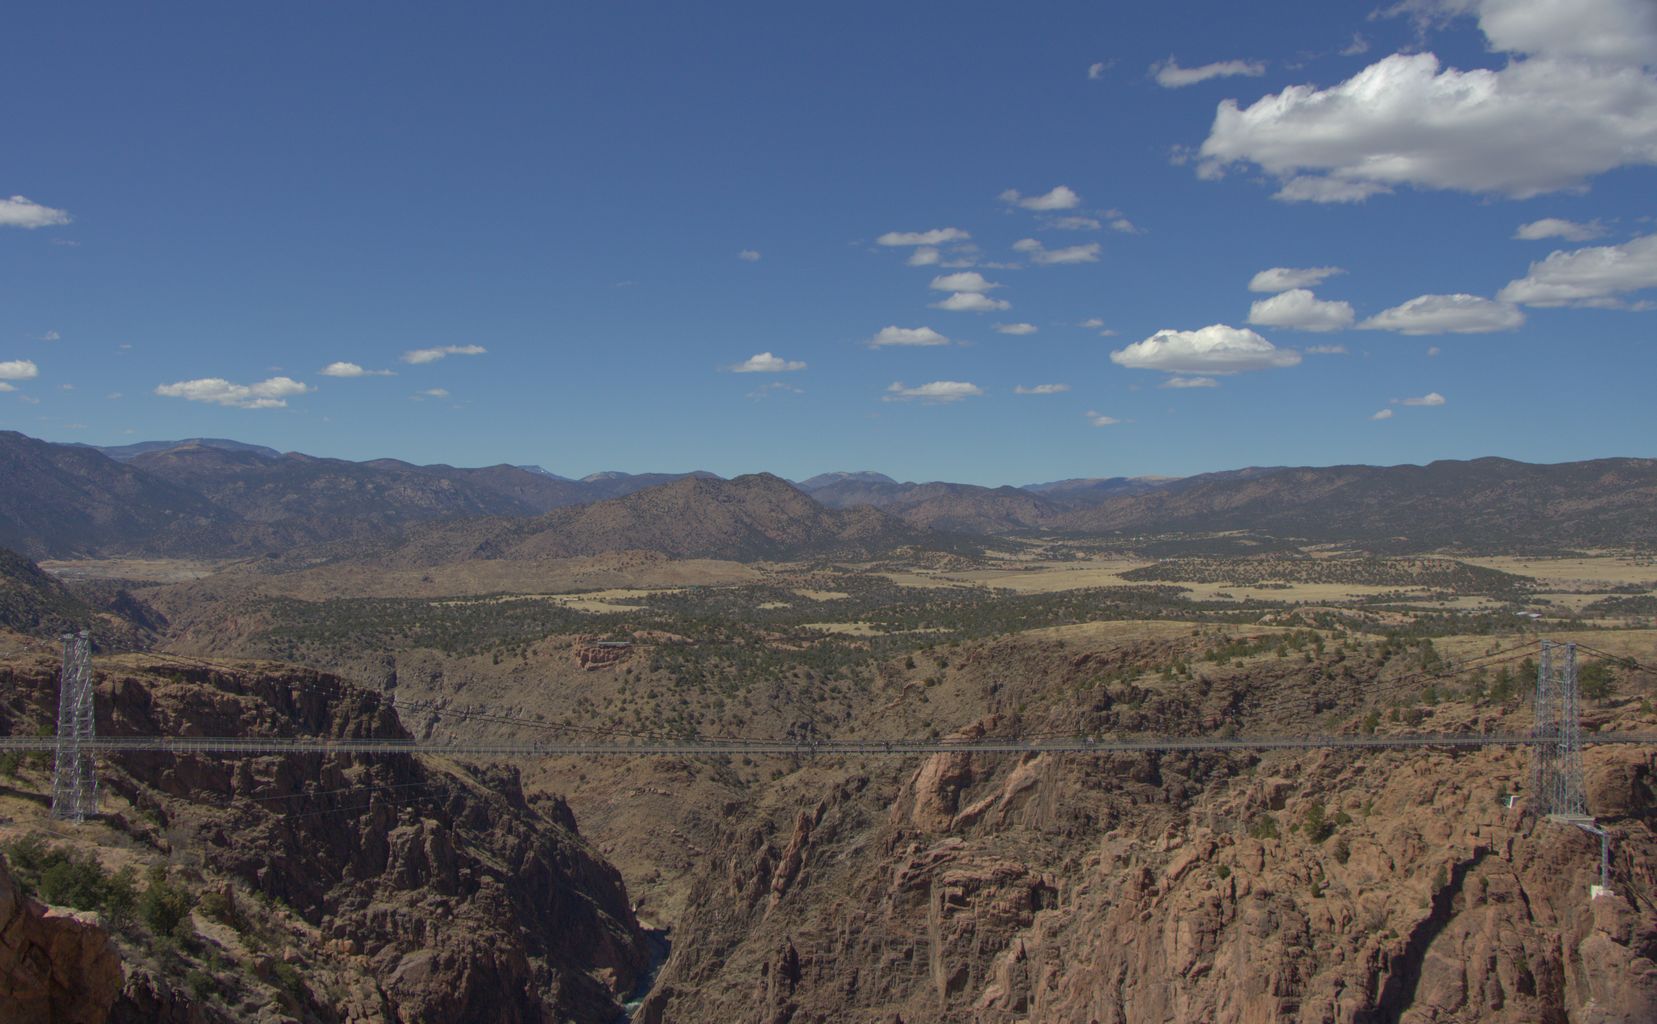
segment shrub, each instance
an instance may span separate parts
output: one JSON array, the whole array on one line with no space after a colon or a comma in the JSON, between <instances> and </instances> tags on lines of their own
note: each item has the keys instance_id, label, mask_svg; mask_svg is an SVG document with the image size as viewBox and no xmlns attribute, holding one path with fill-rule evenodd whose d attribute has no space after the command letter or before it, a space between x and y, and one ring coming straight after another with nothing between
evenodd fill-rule
<instances>
[{"instance_id":1,"label":"shrub","mask_svg":"<svg viewBox=\"0 0 1657 1024\"><path fill-rule=\"evenodd\" d=\"M137 872L130 864L111 875L106 884L103 910L115 926L123 926L130 920L137 901Z\"/></svg>"},{"instance_id":2,"label":"shrub","mask_svg":"<svg viewBox=\"0 0 1657 1024\"><path fill-rule=\"evenodd\" d=\"M170 937L177 936L180 931L187 928L193 901L187 891L170 883L166 877L165 869L159 865L151 870L147 887L138 903L138 914L144 922L157 936Z\"/></svg>"},{"instance_id":3,"label":"shrub","mask_svg":"<svg viewBox=\"0 0 1657 1024\"><path fill-rule=\"evenodd\" d=\"M133 902L135 874L129 866L111 876L93 856L46 844L38 835L25 835L7 846L6 852L18 881L24 890L50 904L103 912L114 924L121 924L129 918Z\"/></svg>"},{"instance_id":4,"label":"shrub","mask_svg":"<svg viewBox=\"0 0 1657 1024\"><path fill-rule=\"evenodd\" d=\"M205 1002L217 994L220 989L217 980L211 973L198 969L192 969L185 977L185 986L197 1000Z\"/></svg>"},{"instance_id":5,"label":"shrub","mask_svg":"<svg viewBox=\"0 0 1657 1024\"><path fill-rule=\"evenodd\" d=\"M232 901L220 892L211 890L204 893L197 902L196 908L205 917L233 927L237 926L236 914Z\"/></svg>"},{"instance_id":6,"label":"shrub","mask_svg":"<svg viewBox=\"0 0 1657 1024\"><path fill-rule=\"evenodd\" d=\"M295 999L302 999L306 992L306 987L299 971L294 965L283 960L275 960L272 964L272 972L274 984L281 990Z\"/></svg>"},{"instance_id":7,"label":"shrub","mask_svg":"<svg viewBox=\"0 0 1657 1024\"><path fill-rule=\"evenodd\" d=\"M101 866L89 857L54 850L51 862L38 876L37 887L40 897L48 903L86 910L97 910L102 905L107 877Z\"/></svg>"},{"instance_id":8,"label":"shrub","mask_svg":"<svg viewBox=\"0 0 1657 1024\"><path fill-rule=\"evenodd\" d=\"M1251 838L1260 839L1279 839L1279 832L1276 820L1270 814L1261 814L1250 822L1247 829L1247 833Z\"/></svg>"},{"instance_id":9,"label":"shrub","mask_svg":"<svg viewBox=\"0 0 1657 1024\"><path fill-rule=\"evenodd\" d=\"M1305 833L1308 839L1315 844L1320 844L1326 840L1333 834L1335 827L1326 817L1325 807L1321 804L1314 804L1307 811L1303 825Z\"/></svg>"},{"instance_id":10,"label":"shrub","mask_svg":"<svg viewBox=\"0 0 1657 1024\"><path fill-rule=\"evenodd\" d=\"M1603 661L1595 661L1583 666L1579 671L1578 676L1580 691L1583 697L1595 700L1602 700L1610 696L1614 675L1610 664Z\"/></svg>"}]
</instances>

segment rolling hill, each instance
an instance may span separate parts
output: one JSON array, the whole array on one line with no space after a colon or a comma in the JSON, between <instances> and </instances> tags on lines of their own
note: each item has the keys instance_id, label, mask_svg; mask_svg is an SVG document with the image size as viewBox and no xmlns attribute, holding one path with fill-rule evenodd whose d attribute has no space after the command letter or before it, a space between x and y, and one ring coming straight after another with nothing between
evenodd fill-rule
<instances>
[{"instance_id":1,"label":"rolling hill","mask_svg":"<svg viewBox=\"0 0 1657 1024\"><path fill-rule=\"evenodd\" d=\"M386 556L395 565L430 565L475 558L555 558L639 549L688 558L702 557L746 561L828 557L860 560L885 556L902 546L937 544L940 539L874 508L825 509L788 482L769 474L753 474L730 480L693 476L619 498L563 509L529 520L485 520L425 528Z\"/></svg>"},{"instance_id":2,"label":"rolling hill","mask_svg":"<svg viewBox=\"0 0 1657 1024\"><path fill-rule=\"evenodd\" d=\"M1548 465L1487 458L1465 461L1437 461L1426 466L1257 468L1185 478L1143 494L1114 499L1067 515L1053 526L1071 534L1249 531L1283 537L1360 543L1378 550L1418 551L1445 548L1472 550L1657 544L1657 459L1608 459Z\"/></svg>"}]
</instances>

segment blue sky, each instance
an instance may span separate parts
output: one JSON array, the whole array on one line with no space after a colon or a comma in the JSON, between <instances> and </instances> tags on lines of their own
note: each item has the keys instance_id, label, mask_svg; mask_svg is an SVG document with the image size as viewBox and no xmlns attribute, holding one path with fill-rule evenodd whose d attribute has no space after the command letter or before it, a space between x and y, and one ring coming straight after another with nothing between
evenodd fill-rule
<instances>
[{"instance_id":1,"label":"blue sky","mask_svg":"<svg viewBox=\"0 0 1657 1024\"><path fill-rule=\"evenodd\" d=\"M0 427L64 442L221 435L315 454L458 464L537 463L570 476L607 468L809 474L841 468L992 484L1084 476L1182 474L1247 465L1418 462L1496 454L1533 461L1657 454L1657 354L1657 6L1646 0L1419 0L1392 10L1340 4L1102 4L578 5L12 5L0 55L8 128L0 157Z\"/></svg>"}]
</instances>

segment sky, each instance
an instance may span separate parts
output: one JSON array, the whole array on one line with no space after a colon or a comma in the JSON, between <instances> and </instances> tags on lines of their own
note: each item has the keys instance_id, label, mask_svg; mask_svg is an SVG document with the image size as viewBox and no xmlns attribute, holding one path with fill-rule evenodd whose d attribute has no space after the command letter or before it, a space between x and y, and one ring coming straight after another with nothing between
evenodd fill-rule
<instances>
[{"instance_id":1,"label":"sky","mask_svg":"<svg viewBox=\"0 0 1657 1024\"><path fill-rule=\"evenodd\" d=\"M601 470L771 472L795 479L838 469L996 485L1079 477L1188 474L1253 465L1397 464L1495 455L1537 462L1657 454L1657 4L1649 0L1412 0L1398 5L1170 3L506 4L10 4L0 47L0 93L9 98L0 148L0 429L91 445L212 435L327 456L465 465L537 464L570 477Z\"/></svg>"}]
</instances>

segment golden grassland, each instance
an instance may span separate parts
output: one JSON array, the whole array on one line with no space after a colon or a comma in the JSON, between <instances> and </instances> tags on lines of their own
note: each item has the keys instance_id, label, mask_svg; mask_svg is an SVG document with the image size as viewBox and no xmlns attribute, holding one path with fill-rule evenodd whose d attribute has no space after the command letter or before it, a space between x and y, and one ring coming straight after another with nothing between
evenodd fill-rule
<instances>
[{"instance_id":1,"label":"golden grassland","mask_svg":"<svg viewBox=\"0 0 1657 1024\"><path fill-rule=\"evenodd\" d=\"M1474 565L1531 577L1547 585L1559 585L1563 589L1630 584L1646 584L1657 590L1657 559L1621 554L1603 554L1594 556L1560 558L1503 556L1487 557L1463 557L1458 560Z\"/></svg>"},{"instance_id":2,"label":"golden grassland","mask_svg":"<svg viewBox=\"0 0 1657 1024\"><path fill-rule=\"evenodd\" d=\"M105 559L45 560L38 563L43 570L65 579L116 579L165 584L190 581L212 575L229 563L221 561L186 559L144 559L110 558Z\"/></svg>"}]
</instances>

